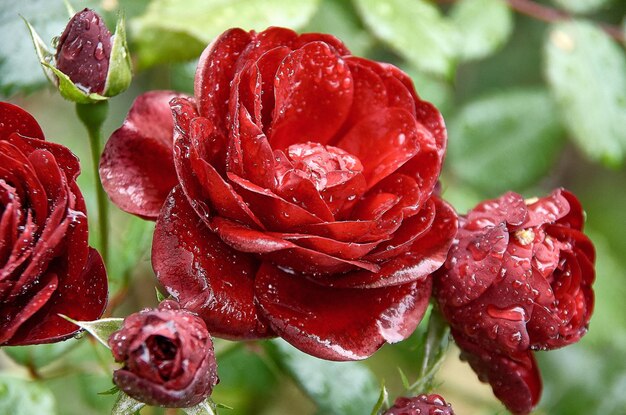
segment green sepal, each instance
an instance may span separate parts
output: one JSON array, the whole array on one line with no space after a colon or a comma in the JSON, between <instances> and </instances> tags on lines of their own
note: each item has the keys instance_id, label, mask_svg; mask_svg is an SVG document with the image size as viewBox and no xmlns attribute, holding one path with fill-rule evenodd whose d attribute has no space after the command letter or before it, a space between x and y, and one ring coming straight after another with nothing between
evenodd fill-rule
<instances>
[{"instance_id":1,"label":"green sepal","mask_svg":"<svg viewBox=\"0 0 626 415\"><path fill-rule=\"evenodd\" d=\"M217 415L217 409L216 411L217 405L209 398L192 407L186 408L180 408L188 415Z\"/></svg>"},{"instance_id":2,"label":"green sepal","mask_svg":"<svg viewBox=\"0 0 626 415\"><path fill-rule=\"evenodd\" d=\"M111 415L132 415L136 414L139 410L145 406L145 404L129 396L125 392L120 391L117 399L111 411Z\"/></svg>"},{"instance_id":3,"label":"green sepal","mask_svg":"<svg viewBox=\"0 0 626 415\"><path fill-rule=\"evenodd\" d=\"M96 93L86 93L73 83L68 76L50 64L41 60L41 64L53 72L56 76L58 80L58 90L64 98L75 103L88 104L94 103L108 99L109 98Z\"/></svg>"},{"instance_id":4,"label":"green sepal","mask_svg":"<svg viewBox=\"0 0 626 415\"><path fill-rule=\"evenodd\" d=\"M122 326L123 322L123 318L108 318L92 321L76 321L64 315L58 314L63 318L75 324L88 332L96 338L100 342L109 349L108 340L112 333L119 330Z\"/></svg>"},{"instance_id":5,"label":"green sepal","mask_svg":"<svg viewBox=\"0 0 626 415\"><path fill-rule=\"evenodd\" d=\"M120 12L118 18L114 35L109 63L109 68L103 94L107 97L111 97L119 94L128 88L132 79L132 66L126 38L125 21L124 14Z\"/></svg>"},{"instance_id":6,"label":"green sepal","mask_svg":"<svg viewBox=\"0 0 626 415\"><path fill-rule=\"evenodd\" d=\"M384 380L381 383L381 388L378 400L377 401L372 409L371 415L378 415L386 404L387 404L388 398L388 393Z\"/></svg>"},{"instance_id":7,"label":"green sepal","mask_svg":"<svg viewBox=\"0 0 626 415\"><path fill-rule=\"evenodd\" d=\"M54 61L54 54L50 50L31 24L22 16L21 16L27 27L29 31L39 61L42 62L42 68L45 75L48 80L56 87L57 85L57 81L53 71L44 64L44 62L51 66Z\"/></svg>"}]
</instances>

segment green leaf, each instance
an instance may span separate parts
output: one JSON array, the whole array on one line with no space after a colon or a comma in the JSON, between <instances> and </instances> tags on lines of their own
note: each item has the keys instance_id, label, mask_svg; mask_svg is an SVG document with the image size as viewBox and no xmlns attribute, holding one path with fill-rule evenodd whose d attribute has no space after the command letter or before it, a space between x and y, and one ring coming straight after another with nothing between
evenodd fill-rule
<instances>
[{"instance_id":1,"label":"green leaf","mask_svg":"<svg viewBox=\"0 0 626 415\"><path fill-rule=\"evenodd\" d=\"M274 340L265 343L270 354L281 368L288 374L317 405L320 413L342 415L361 415L369 413L374 405L379 391L379 386L371 371L360 362L334 362L321 360L303 353L281 340Z\"/></svg>"},{"instance_id":2,"label":"green leaf","mask_svg":"<svg viewBox=\"0 0 626 415\"><path fill-rule=\"evenodd\" d=\"M23 415L43 414L48 415L56 415L56 411L54 397L48 389L39 383L25 380L5 374L0 374L0 414Z\"/></svg>"},{"instance_id":3,"label":"green leaf","mask_svg":"<svg viewBox=\"0 0 626 415\"><path fill-rule=\"evenodd\" d=\"M165 300L166 299L165 295L162 294L157 287L155 287L156 295L157 300L159 303Z\"/></svg>"},{"instance_id":4,"label":"green leaf","mask_svg":"<svg viewBox=\"0 0 626 415\"><path fill-rule=\"evenodd\" d=\"M493 53L503 46L511 34L513 27L512 11L504 0L462 0L455 3L451 11L450 17L461 35L460 58L466 60L481 59Z\"/></svg>"},{"instance_id":5,"label":"green leaf","mask_svg":"<svg viewBox=\"0 0 626 415\"><path fill-rule=\"evenodd\" d=\"M115 96L127 89L131 82L132 78L132 65L126 39L125 20L124 14L120 13L118 19L111 49L108 72L103 94L108 97Z\"/></svg>"},{"instance_id":6,"label":"green leaf","mask_svg":"<svg viewBox=\"0 0 626 415\"><path fill-rule=\"evenodd\" d=\"M478 99L467 104L451 119L449 126L449 167L458 178L480 190L489 196L495 196L509 189L519 189L531 185L546 174L552 166L563 145L563 130L559 123L558 114L549 95L544 90L509 90Z\"/></svg>"},{"instance_id":7,"label":"green leaf","mask_svg":"<svg viewBox=\"0 0 626 415\"><path fill-rule=\"evenodd\" d=\"M403 370L399 367L397 369L399 373L403 387L404 385L405 389L408 389L410 387L410 383L406 375Z\"/></svg>"},{"instance_id":8,"label":"green leaf","mask_svg":"<svg viewBox=\"0 0 626 415\"><path fill-rule=\"evenodd\" d=\"M400 0L355 0L356 6L366 25L372 33L386 43L400 55L409 61L419 69L436 74L451 78L454 72L456 58L458 53L459 41L458 33L453 25L443 17L437 7L425 0L404 1Z\"/></svg>"},{"instance_id":9,"label":"green leaf","mask_svg":"<svg viewBox=\"0 0 626 415\"><path fill-rule=\"evenodd\" d=\"M380 386L380 393L377 401L372 409L371 414L372 415L377 415L383 408L387 401L388 397L388 392L385 386L384 382L382 382Z\"/></svg>"},{"instance_id":10,"label":"green leaf","mask_svg":"<svg viewBox=\"0 0 626 415\"><path fill-rule=\"evenodd\" d=\"M623 50L601 29L588 22L582 21L570 21L552 25L545 46L547 80L557 101L567 128L578 145L590 158L601 161L608 166L616 167L622 164L626 150L626 71L626 57Z\"/></svg>"},{"instance_id":11,"label":"green leaf","mask_svg":"<svg viewBox=\"0 0 626 415\"><path fill-rule=\"evenodd\" d=\"M159 63L187 60L199 55L203 48L218 35L231 27L240 27L246 30L263 30L269 26L282 26L298 29L306 24L316 10L319 0L286 1L282 0L154 0L149 6L145 14L131 21L131 29L135 39L139 66L144 68Z\"/></svg>"},{"instance_id":12,"label":"green leaf","mask_svg":"<svg viewBox=\"0 0 626 415\"><path fill-rule=\"evenodd\" d=\"M554 3L564 9L573 13L584 14L594 12L599 10L603 8L607 5L614 0L552 0Z\"/></svg>"},{"instance_id":13,"label":"green leaf","mask_svg":"<svg viewBox=\"0 0 626 415\"><path fill-rule=\"evenodd\" d=\"M138 401L124 393L125 392L120 392L116 401L111 411L111 415L134 415L138 411L146 405L142 402Z\"/></svg>"},{"instance_id":14,"label":"green leaf","mask_svg":"<svg viewBox=\"0 0 626 415\"><path fill-rule=\"evenodd\" d=\"M60 316L84 329L96 338L100 342L108 348L108 339L112 333L119 330L122 326L124 318L108 318L92 321L77 321L61 314Z\"/></svg>"}]
</instances>

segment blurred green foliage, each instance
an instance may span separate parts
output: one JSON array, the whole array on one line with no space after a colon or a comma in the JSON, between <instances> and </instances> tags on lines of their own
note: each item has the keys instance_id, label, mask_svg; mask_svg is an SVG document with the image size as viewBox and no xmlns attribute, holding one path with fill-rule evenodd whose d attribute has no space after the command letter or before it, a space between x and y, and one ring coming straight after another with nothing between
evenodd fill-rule
<instances>
[{"instance_id":1,"label":"blurred green foliage","mask_svg":"<svg viewBox=\"0 0 626 415\"><path fill-rule=\"evenodd\" d=\"M481 200L511 189L529 196L545 194L555 187L564 186L578 194L588 213L587 229L597 247L596 308L589 334L579 343L566 349L538 354L544 378L544 395L537 414L626 414L626 315L623 304L626 297L626 191L626 171L622 168L626 145L626 57L624 49L626 2L619 0L539 0L532 3L558 14L530 17L509 6L530 1L484 0L293 0L289 1L263 0L73 0L75 8L96 7L112 28L118 8L125 10L131 52L136 71L131 89L111 100L111 115L105 126L105 137L119 127L135 96L146 90L168 88L192 92L196 58L215 35L232 26L261 30L272 24L337 35L358 55L394 63L411 75L420 96L437 104L449 125L449 153L442 178L445 197L462 213ZM377 400L383 378L392 400L405 390L398 368L411 380L417 378L425 328L423 323L414 335L402 343L385 347L366 362L345 364L319 361L303 355L281 342L245 344L239 347L216 339L221 383L215 388L214 400L234 407L219 412L230 415L300 413L362 413ZM0 355L0 413L69 415L109 413L115 396L97 394L111 388L110 372L116 367L106 349L86 337L58 344L5 349ZM68 145L84 162L79 184L85 195L92 225L97 221L86 133L75 118L73 106L43 88L46 83L21 16L29 20L47 42L60 34L68 17L61 0L0 1L0 95L30 110L40 122L48 138ZM121 301L115 315L122 316L156 303L149 256L152 225L114 209L111 220L112 232L111 301ZM457 351L452 348L435 383L460 414L492 414L505 412L485 385L481 385L468 367L458 362ZM144 408L142 414L163 414L163 409ZM92 240L97 227L90 226Z\"/></svg>"}]
</instances>

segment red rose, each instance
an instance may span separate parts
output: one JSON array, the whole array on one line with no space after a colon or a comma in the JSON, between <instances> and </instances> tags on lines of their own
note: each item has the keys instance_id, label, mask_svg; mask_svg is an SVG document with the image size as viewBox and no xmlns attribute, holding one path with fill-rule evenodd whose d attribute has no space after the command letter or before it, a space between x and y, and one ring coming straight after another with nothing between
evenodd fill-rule
<instances>
[{"instance_id":1,"label":"red rose","mask_svg":"<svg viewBox=\"0 0 626 415\"><path fill-rule=\"evenodd\" d=\"M136 101L124 125L108 141L101 164L101 178L112 200L125 210L144 217L158 218L153 244L153 265L160 281L183 306L200 314L213 334L231 338L256 338L277 334L304 351L325 359L364 359L385 343L403 340L415 329L425 310L431 290L430 274L442 264L458 224L453 209L433 194L445 152L446 132L440 112L418 97L408 76L394 66L351 56L345 46L332 35L298 34L288 29L272 28L260 33L229 29L203 52L196 75L195 98L179 97L170 101L175 120L162 114L173 93L161 92L144 95Z\"/></svg>"},{"instance_id":2,"label":"red rose","mask_svg":"<svg viewBox=\"0 0 626 415\"><path fill-rule=\"evenodd\" d=\"M454 415L451 405L445 402L445 401L440 395L434 394L428 395L422 394L412 398L398 397L391 408L384 413L384 415Z\"/></svg>"},{"instance_id":3,"label":"red rose","mask_svg":"<svg viewBox=\"0 0 626 415\"><path fill-rule=\"evenodd\" d=\"M578 341L586 332L593 309L593 292L591 286L595 278L594 263L595 255L592 243L582 232L584 213L576 197L565 190L556 190L549 196L541 199L524 201L520 195L510 192L498 199L481 203L461 219L459 232L445 264L437 273L435 279L435 294L444 315L450 323L454 337L473 367L491 383L497 396L515 413L526 413L536 404L541 390L539 374L530 351L558 348ZM512 387L520 382L524 387Z\"/></svg>"},{"instance_id":4,"label":"red rose","mask_svg":"<svg viewBox=\"0 0 626 415\"><path fill-rule=\"evenodd\" d=\"M115 371L113 378L115 384L128 395L142 402L152 405L170 407L191 407L201 402L211 394L213 388L218 382L216 362L211 338L202 319L193 313L181 309L178 303L166 299L157 309L138 312L125 318L122 328L111 335L108 342L116 361L125 363L123 367Z\"/></svg>"},{"instance_id":5,"label":"red rose","mask_svg":"<svg viewBox=\"0 0 626 415\"><path fill-rule=\"evenodd\" d=\"M101 17L92 10L85 9L74 15L66 27L58 42L56 54L56 68L69 77L72 82L88 93L103 93L108 73L111 50L111 34Z\"/></svg>"},{"instance_id":6,"label":"red rose","mask_svg":"<svg viewBox=\"0 0 626 415\"><path fill-rule=\"evenodd\" d=\"M71 336L77 331L77 326L58 316L59 312L78 320L94 320L101 316L106 305L107 291L106 273L99 254L88 246L85 202L75 181L80 171L79 161L68 149L58 144L44 141L42 130L32 116L17 106L2 101L0 105L0 345L23 345L59 341Z\"/></svg>"}]
</instances>

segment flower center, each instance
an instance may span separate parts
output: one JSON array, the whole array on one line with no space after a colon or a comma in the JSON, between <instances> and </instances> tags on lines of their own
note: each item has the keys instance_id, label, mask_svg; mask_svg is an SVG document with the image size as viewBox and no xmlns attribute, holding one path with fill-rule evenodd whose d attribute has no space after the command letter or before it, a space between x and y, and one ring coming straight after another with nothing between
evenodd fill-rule
<instances>
[{"instance_id":1,"label":"flower center","mask_svg":"<svg viewBox=\"0 0 626 415\"><path fill-rule=\"evenodd\" d=\"M295 144L288 147L286 154L289 160L299 175L310 180L315 186L318 192L344 182L355 175L363 171L363 166L357 157L339 148L327 145L327 147L318 143L310 143Z\"/></svg>"}]
</instances>

